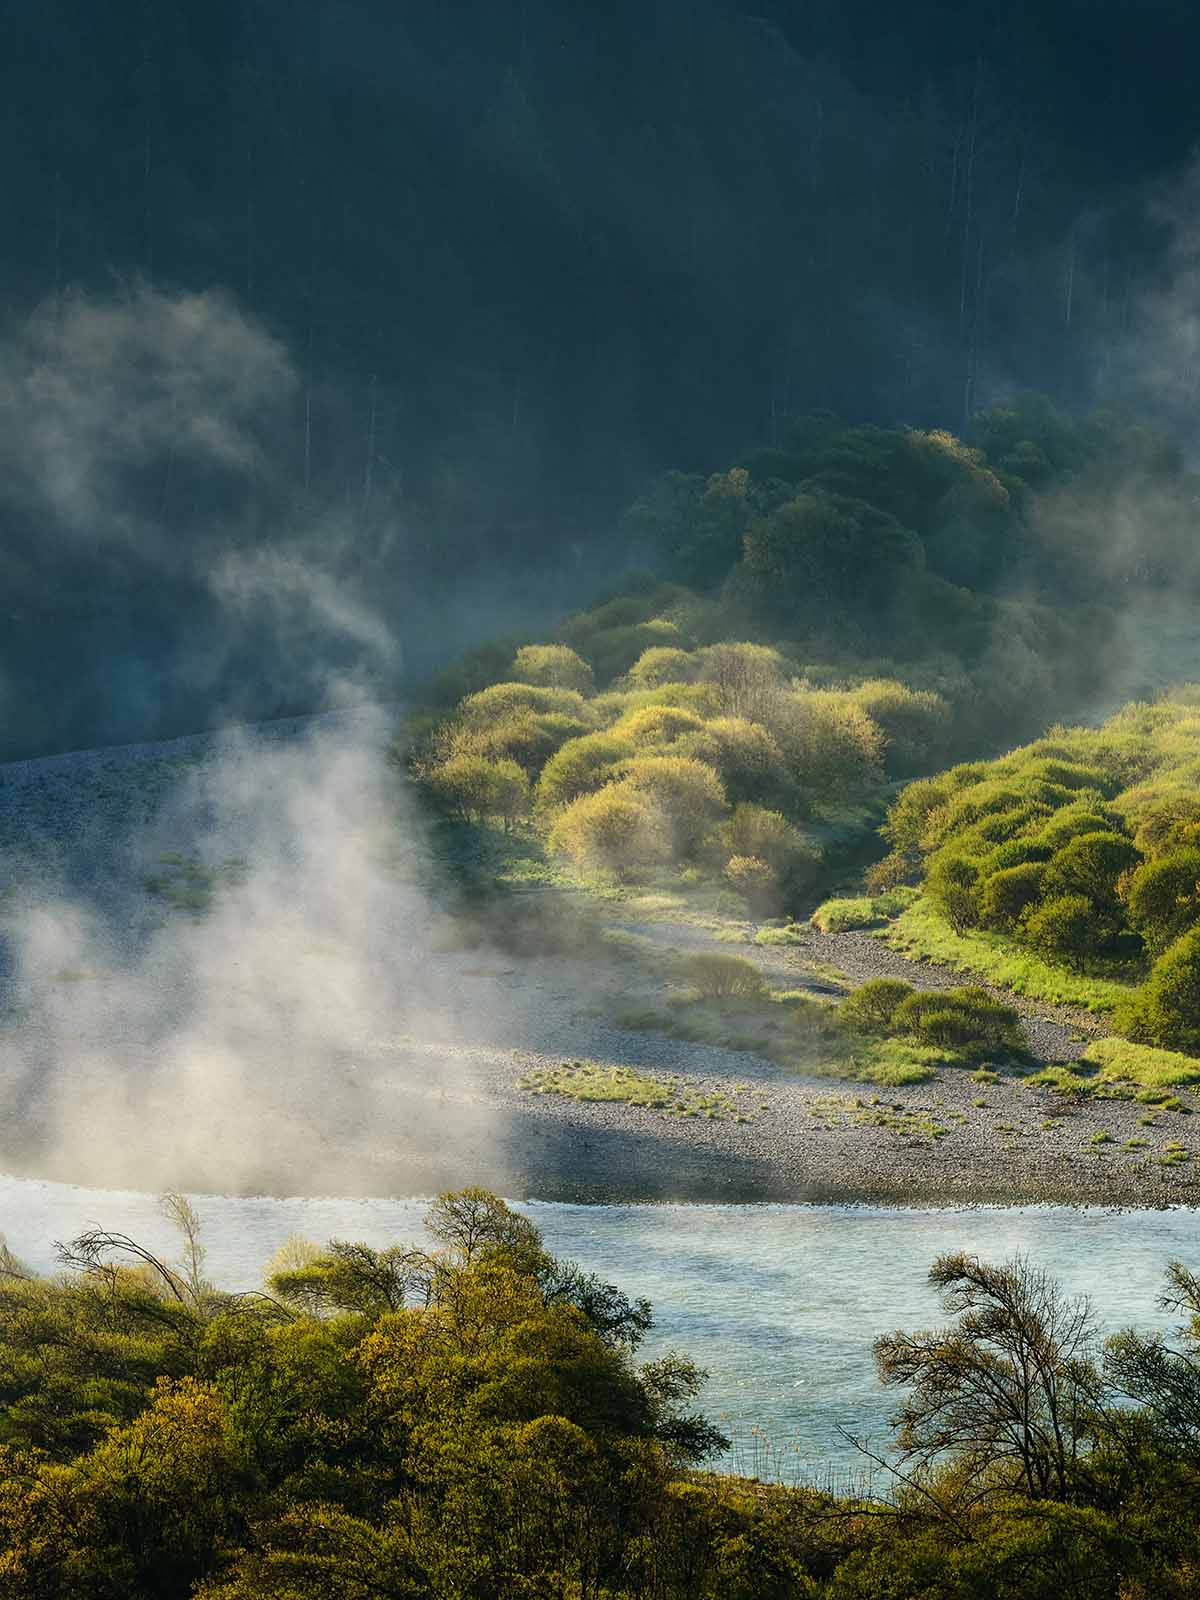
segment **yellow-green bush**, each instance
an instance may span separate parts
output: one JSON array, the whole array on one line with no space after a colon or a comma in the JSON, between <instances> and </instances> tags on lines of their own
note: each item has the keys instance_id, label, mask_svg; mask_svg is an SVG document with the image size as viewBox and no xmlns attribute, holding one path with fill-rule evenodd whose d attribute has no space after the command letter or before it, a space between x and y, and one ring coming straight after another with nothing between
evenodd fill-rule
<instances>
[{"instance_id":1,"label":"yellow-green bush","mask_svg":"<svg viewBox=\"0 0 1200 1600\"><path fill-rule=\"evenodd\" d=\"M481 755L462 754L452 757L431 769L425 776L425 785L441 806L464 821L482 822L498 816L508 825L526 813L529 803L529 780L522 768L512 759L493 760Z\"/></svg>"},{"instance_id":2,"label":"yellow-green bush","mask_svg":"<svg viewBox=\"0 0 1200 1600\"><path fill-rule=\"evenodd\" d=\"M583 795L595 791L613 778L620 763L634 754L632 742L603 731L568 740L546 763L538 780L536 799L539 810L546 811L569 804Z\"/></svg>"},{"instance_id":3,"label":"yellow-green bush","mask_svg":"<svg viewBox=\"0 0 1200 1600\"><path fill-rule=\"evenodd\" d=\"M649 794L626 783L611 784L575 800L564 809L554 823L549 840L551 849L570 858L578 867L610 871L623 879L630 879L672 858L672 829Z\"/></svg>"},{"instance_id":4,"label":"yellow-green bush","mask_svg":"<svg viewBox=\"0 0 1200 1600\"><path fill-rule=\"evenodd\" d=\"M463 724L470 727L486 727L517 712L550 713L576 717L583 721L590 721L583 696L576 690L512 682L494 684L467 697L459 706L458 715Z\"/></svg>"},{"instance_id":5,"label":"yellow-green bush","mask_svg":"<svg viewBox=\"0 0 1200 1600\"><path fill-rule=\"evenodd\" d=\"M587 733L589 724L580 718L560 713L537 713L518 711L485 725L460 727L452 733L450 755L480 755L493 759L513 759L534 777L548 759L568 741L575 741Z\"/></svg>"},{"instance_id":6,"label":"yellow-green bush","mask_svg":"<svg viewBox=\"0 0 1200 1600\"><path fill-rule=\"evenodd\" d=\"M734 955L712 952L702 952L686 957L680 964L680 973L704 998L719 999L725 998L756 999L763 997L767 991L766 980L756 966L745 958Z\"/></svg>"},{"instance_id":7,"label":"yellow-green bush","mask_svg":"<svg viewBox=\"0 0 1200 1600\"><path fill-rule=\"evenodd\" d=\"M1114 1020L1118 1029L1136 1041L1192 1055L1200 1055L1200 929L1193 928L1171 944L1156 962L1143 988L1117 1012Z\"/></svg>"},{"instance_id":8,"label":"yellow-green bush","mask_svg":"<svg viewBox=\"0 0 1200 1600\"><path fill-rule=\"evenodd\" d=\"M889 772L902 775L937 765L946 745L950 731L950 711L945 701L936 692L912 689L894 679L868 679L851 690L851 698L881 730L884 740L884 759Z\"/></svg>"},{"instance_id":9,"label":"yellow-green bush","mask_svg":"<svg viewBox=\"0 0 1200 1600\"><path fill-rule=\"evenodd\" d=\"M773 709L768 725L781 749L804 799L811 804L827 804L869 792L882 778L883 735L877 726L844 691L800 691L784 696Z\"/></svg>"},{"instance_id":10,"label":"yellow-green bush","mask_svg":"<svg viewBox=\"0 0 1200 1600\"><path fill-rule=\"evenodd\" d=\"M777 650L763 645L747 642L729 642L706 646L694 654L698 678L716 685L725 712L731 716L760 720L779 692L787 683L789 664Z\"/></svg>"},{"instance_id":11,"label":"yellow-green bush","mask_svg":"<svg viewBox=\"0 0 1200 1600\"><path fill-rule=\"evenodd\" d=\"M626 739L639 747L657 746L670 743L683 735L700 730L704 724L700 717L691 712L672 705L654 704L639 707L628 712L610 730L617 737Z\"/></svg>"},{"instance_id":12,"label":"yellow-green bush","mask_svg":"<svg viewBox=\"0 0 1200 1600\"><path fill-rule=\"evenodd\" d=\"M593 687L593 673L591 667L573 650L562 644L538 644L522 646L517 652L509 675L513 681L547 687L571 689L587 695Z\"/></svg>"},{"instance_id":13,"label":"yellow-green bush","mask_svg":"<svg viewBox=\"0 0 1200 1600\"><path fill-rule=\"evenodd\" d=\"M691 652L677 647L665 646L654 646L642 652L627 674L630 686L634 688L656 688L668 683L682 683L688 681L696 667L696 660Z\"/></svg>"},{"instance_id":14,"label":"yellow-green bush","mask_svg":"<svg viewBox=\"0 0 1200 1600\"><path fill-rule=\"evenodd\" d=\"M713 838L716 849L727 857L750 857L765 860L782 881L799 868L814 868L820 861L820 849L782 814L751 803L740 803L715 831Z\"/></svg>"},{"instance_id":15,"label":"yellow-green bush","mask_svg":"<svg viewBox=\"0 0 1200 1600\"><path fill-rule=\"evenodd\" d=\"M1200 846L1186 846L1171 850L1139 866L1122 886L1129 919L1151 949L1161 949L1200 920Z\"/></svg>"},{"instance_id":16,"label":"yellow-green bush","mask_svg":"<svg viewBox=\"0 0 1200 1600\"><path fill-rule=\"evenodd\" d=\"M678 858L692 855L715 823L727 809L726 799L717 773L700 762L679 756L639 756L623 765L623 786L645 796L665 820L669 830L673 854Z\"/></svg>"},{"instance_id":17,"label":"yellow-green bush","mask_svg":"<svg viewBox=\"0 0 1200 1600\"><path fill-rule=\"evenodd\" d=\"M680 738L676 747L678 752L703 761L719 772L728 797L733 801L763 802L784 797L788 787L788 768L778 743L764 726L739 717L719 717L707 721L700 730Z\"/></svg>"},{"instance_id":18,"label":"yellow-green bush","mask_svg":"<svg viewBox=\"0 0 1200 1600\"><path fill-rule=\"evenodd\" d=\"M775 907L778 902L780 885L776 871L765 861L755 856L735 855L726 862L723 875L732 888L743 896L752 912L763 914Z\"/></svg>"}]
</instances>

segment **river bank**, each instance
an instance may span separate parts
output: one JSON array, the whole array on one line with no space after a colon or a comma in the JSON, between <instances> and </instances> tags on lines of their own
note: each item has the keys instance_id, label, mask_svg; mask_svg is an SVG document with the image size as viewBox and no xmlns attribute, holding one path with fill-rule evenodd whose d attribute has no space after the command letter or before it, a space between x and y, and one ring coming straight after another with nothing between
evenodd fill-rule
<instances>
[{"instance_id":1,"label":"river bank","mask_svg":"<svg viewBox=\"0 0 1200 1600\"><path fill-rule=\"evenodd\" d=\"M1200 1199L1200 1154L1190 1143L1192 1096L1168 1111L1124 1099L1067 1100L1013 1075L944 1068L929 1082L891 1088L783 1066L761 1054L619 1024L668 1000L670 963L696 949L729 949L714 929L607 908L605 929L636 944L622 953L517 957L494 945L433 939L438 910L423 859L390 877L379 840L399 836L420 856L420 826L403 812L383 759L389 724L376 714L345 714L237 734L85 753L0 768L0 830L18 883L6 911L8 958L0 1017L0 1163L15 1174L105 1185L276 1194L419 1195L476 1181L518 1197L590 1202L646 1200L944 1202L1049 1201L1155 1207ZM737 946L775 985L825 995L885 972L926 988L961 983L962 975L899 955L868 935L812 932L785 946ZM569 1061L583 1060L665 1084L674 1110L533 1091ZM1071 1061L1083 1051L1096 1019L1018 1001L1032 1061ZM245 849L249 879L225 888L211 875ZM182 903L175 882L147 888L147 871L166 858L183 877Z\"/></svg>"}]
</instances>

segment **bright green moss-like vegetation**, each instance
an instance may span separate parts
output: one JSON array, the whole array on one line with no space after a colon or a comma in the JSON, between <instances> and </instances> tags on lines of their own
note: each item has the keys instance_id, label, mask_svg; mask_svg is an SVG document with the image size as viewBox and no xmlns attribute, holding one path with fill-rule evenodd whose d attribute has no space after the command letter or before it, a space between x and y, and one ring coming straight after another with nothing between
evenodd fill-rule
<instances>
[{"instance_id":1,"label":"bright green moss-like vegetation","mask_svg":"<svg viewBox=\"0 0 1200 1600\"><path fill-rule=\"evenodd\" d=\"M707 1093L684 1088L679 1075L653 1076L638 1073L626 1067L581 1061L569 1061L553 1067L531 1069L518 1080L518 1086L535 1094L553 1094L585 1102L608 1102L652 1109L679 1116L745 1122L752 1120L753 1114L748 1101L744 1106L738 1096L721 1091Z\"/></svg>"},{"instance_id":2,"label":"bright green moss-like vegetation","mask_svg":"<svg viewBox=\"0 0 1200 1600\"><path fill-rule=\"evenodd\" d=\"M1200 716L1195 688L1185 686L1152 704L1130 704L1099 728L1060 729L991 763L962 765L907 786L893 805L885 830L894 851L881 875L920 874L926 891L921 902L904 913L888 936L900 949L974 969L1026 994L1113 1011L1117 1030L1144 1044L1200 1054L1200 802L1196 795Z\"/></svg>"},{"instance_id":3,"label":"bright green moss-like vegetation","mask_svg":"<svg viewBox=\"0 0 1200 1600\"><path fill-rule=\"evenodd\" d=\"M1130 986L1112 979L1088 977L1054 965L996 935L975 931L957 932L926 898L913 903L889 926L885 938L888 944L905 954L978 975L1024 996L1101 1012L1109 1011L1129 997Z\"/></svg>"}]
</instances>

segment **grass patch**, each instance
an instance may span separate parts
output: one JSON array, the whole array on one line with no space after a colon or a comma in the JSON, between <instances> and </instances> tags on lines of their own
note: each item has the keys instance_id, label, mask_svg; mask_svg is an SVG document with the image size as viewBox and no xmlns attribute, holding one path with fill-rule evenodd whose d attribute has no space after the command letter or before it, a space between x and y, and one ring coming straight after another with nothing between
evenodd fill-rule
<instances>
[{"instance_id":1,"label":"grass patch","mask_svg":"<svg viewBox=\"0 0 1200 1600\"><path fill-rule=\"evenodd\" d=\"M666 1007L645 1006L619 1013L615 1026L636 1031L658 1033L693 1043L756 1054L800 1075L837 1078L894 1087L923 1083L934 1077L939 1066L958 1064L958 1058L948 1051L894 1039L860 1039L848 1037L836 1024L834 1008L814 999L804 991L765 991L757 998L704 998L691 988L672 994Z\"/></svg>"},{"instance_id":2,"label":"grass patch","mask_svg":"<svg viewBox=\"0 0 1200 1600\"><path fill-rule=\"evenodd\" d=\"M799 924L792 922L782 926L765 926L758 929L754 936L754 943L763 947L780 946L793 946L803 943L810 935L810 931Z\"/></svg>"},{"instance_id":3,"label":"grass patch","mask_svg":"<svg viewBox=\"0 0 1200 1600\"><path fill-rule=\"evenodd\" d=\"M200 913L209 909L216 894L220 889L244 882L248 872L247 864L241 859L230 860L214 867L206 866L196 859L172 853L159 858L160 871L143 876L143 884L147 892L162 900L174 909Z\"/></svg>"},{"instance_id":4,"label":"grass patch","mask_svg":"<svg viewBox=\"0 0 1200 1600\"><path fill-rule=\"evenodd\" d=\"M733 1094L719 1091L705 1093L683 1089L680 1075L657 1076L639 1073L629 1068L578 1060L564 1062L557 1066L532 1069L518 1080L518 1087L535 1094L554 1094L584 1102L618 1103L660 1111L670 1115L745 1123L753 1120L753 1113L737 1099L749 1086L739 1085ZM765 1109L767 1103L759 1102L759 1109Z\"/></svg>"},{"instance_id":5,"label":"grass patch","mask_svg":"<svg viewBox=\"0 0 1200 1600\"><path fill-rule=\"evenodd\" d=\"M1200 1082L1200 1059L1163 1049L1136 1044L1119 1038L1108 1037L1091 1041L1081 1060L1099 1069L1102 1079L1127 1081L1145 1088L1172 1088Z\"/></svg>"},{"instance_id":6,"label":"grass patch","mask_svg":"<svg viewBox=\"0 0 1200 1600\"><path fill-rule=\"evenodd\" d=\"M899 1137L916 1138L931 1145L952 1131L937 1122L928 1110L884 1103L877 1095L865 1100L861 1097L821 1096L809 1109L809 1115L819 1120L826 1129L848 1126L863 1126L880 1127Z\"/></svg>"},{"instance_id":7,"label":"grass patch","mask_svg":"<svg viewBox=\"0 0 1200 1600\"><path fill-rule=\"evenodd\" d=\"M831 898L822 903L812 915L811 923L826 935L880 927L898 916L918 899L918 890L906 887L901 887L878 896Z\"/></svg>"},{"instance_id":8,"label":"grass patch","mask_svg":"<svg viewBox=\"0 0 1200 1600\"><path fill-rule=\"evenodd\" d=\"M1050 1090L1066 1098L1126 1099L1152 1106L1158 1111L1191 1112L1173 1089L1179 1086L1200 1082L1200 1061L1173 1052L1136 1045L1114 1037L1092 1041L1083 1057L1075 1065L1053 1064L1025 1080L1029 1085Z\"/></svg>"},{"instance_id":9,"label":"grass patch","mask_svg":"<svg viewBox=\"0 0 1200 1600\"><path fill-rule=\"evenodd\" d=\"M957 933L925 898L918 898L889 925L883 936L889 946L910 957L929 960L958 970L972 972L1022 995L1053 1003L1077 1006L1097 1013L1107 1012L1133 992L1132 986L1115 980L1083 976L1052 965L998 935L981 932Z\"/></svg>"}]
</instances>

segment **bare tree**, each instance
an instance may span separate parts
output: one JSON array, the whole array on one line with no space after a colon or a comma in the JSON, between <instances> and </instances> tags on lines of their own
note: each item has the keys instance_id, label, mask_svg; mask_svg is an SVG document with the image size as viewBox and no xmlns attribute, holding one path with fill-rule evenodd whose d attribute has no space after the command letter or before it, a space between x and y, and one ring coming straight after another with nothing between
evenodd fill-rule
<instances>
[{"instance_id":1,"label":"bare tree","mask_svg":"<svg viewBox=\"0 0 1200 1600\"><path fill-rule=\"evenodd\" d=\"M886 1334L875 1343L876 1364L883 1383L912 1389L893 1419L905 1458L929 1467L951 1452L1000 1489L1016 1489L1035 1499L1069 1497L1072 1470L1105 1390L1094 1360L1095 1342L1090 1304L1085 1298L1067 1298L1055 1280L1020 1256L994 1267L969 1254L957 1253L938 1258L928 1279L942 1293L944 1309L958 1318L955 1325L937 1330Z\"/></svg>"},{"instance_id":2,"label":"bare tree","mask_svg":"<svg viewBox=\"0 0 1200 1600\"><path fill-rule=\"evenodd\" d=\"M1147 1432L1168 1443L1172 1454L1194 1461L1200 1453L1200 1279L1177 1261L1168 1267L1167 1282L1157 1304L1164 1310L1185 1315L1187 1320L1171 1344L1160 1334L1147 1336L1128 1328L1107 1341L1105 1372L1120 1394L1136 1403L1141 1412L1115 1411L1113 1415L1114 1432L1132 1425L1140 1435Z\"/></svg>"}]
</instances>

